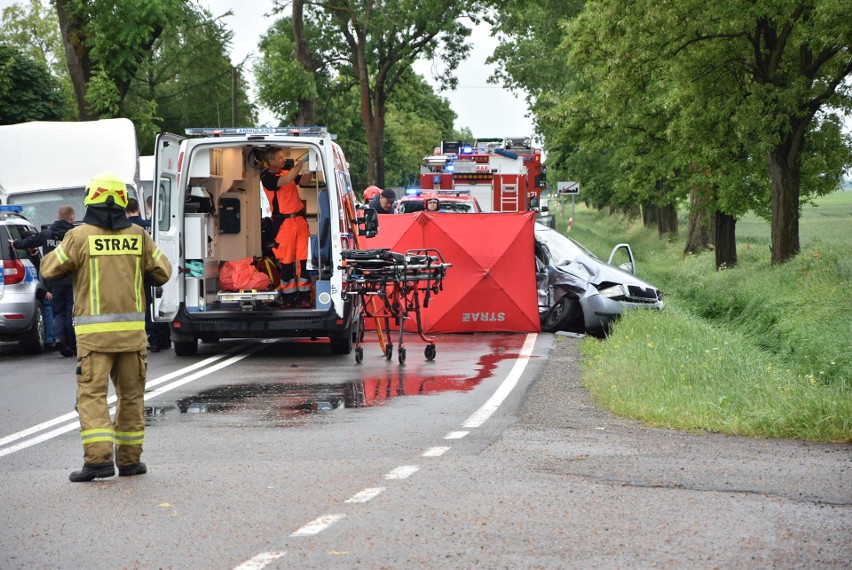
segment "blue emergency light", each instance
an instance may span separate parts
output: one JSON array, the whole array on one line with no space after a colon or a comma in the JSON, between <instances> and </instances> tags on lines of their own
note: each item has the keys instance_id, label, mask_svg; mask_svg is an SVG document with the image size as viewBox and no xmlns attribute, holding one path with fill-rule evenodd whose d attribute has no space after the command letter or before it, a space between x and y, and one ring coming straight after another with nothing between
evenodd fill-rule
<instances>
[{"instance_id":1,"label":"blue emergency light","mask_svg":"<svg viewBox=\"0 0 852 570\"><path fill-rule=\"evenodd\" d=\"M23 206L21 205L0 205L0 212L22 212L23 210Z\"/></svg>"}]
</instances>

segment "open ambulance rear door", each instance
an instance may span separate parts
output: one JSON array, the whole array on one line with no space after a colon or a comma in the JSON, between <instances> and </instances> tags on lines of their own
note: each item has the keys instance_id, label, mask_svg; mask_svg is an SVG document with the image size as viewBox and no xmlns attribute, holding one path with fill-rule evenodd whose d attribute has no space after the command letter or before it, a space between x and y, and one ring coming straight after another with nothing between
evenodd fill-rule
<instances>
[{"instance_id":1,"label":"open ambulance rear door","mask_svg":"<svg viewBox=\"0 0 852 570\"><path fill-rule=\"evenodd\" d=\"M155 184L152 226L154 239L160 249L174 266L170 280L162 287L162 294L153 297L153 320L169 322L176 316L180 301L183 297L183 278L180 270L184 265L180 248L182 228L182 213L176 210L182 199L178 184L178 178L181 142L185 138L169 133L158 134L156 141L154 177Z\"/></svg>"}]
</instances>

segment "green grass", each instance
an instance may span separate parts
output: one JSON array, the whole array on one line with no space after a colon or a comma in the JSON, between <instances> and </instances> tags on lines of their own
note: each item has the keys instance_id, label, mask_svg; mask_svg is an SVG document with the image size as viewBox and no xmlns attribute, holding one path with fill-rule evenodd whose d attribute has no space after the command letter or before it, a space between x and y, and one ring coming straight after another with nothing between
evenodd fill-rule
<instances>
[{"instance_id":1,"label":"green grass","mask_svg":"<svg viewBox=\"0 0 852 570\"><path fill-rule=\"evenodd\" d=\"M805 206L800 228L801 255L775 268L770 263L768 222L749 216L737 223L738 266L716 272L712 253L683 257L684 235L669 242L637 223L577 205L574 225L570 235L605 259L614 243L629 241L637 258L637 274L664 290L667 307L662 313L638 311L625 315L605 341L584 340L584 380L595 401L616 413L671 428L820 441L852 441L852 236L852 192L839 192L818 200L817 206Z\"/></svg>"}]
</instances>

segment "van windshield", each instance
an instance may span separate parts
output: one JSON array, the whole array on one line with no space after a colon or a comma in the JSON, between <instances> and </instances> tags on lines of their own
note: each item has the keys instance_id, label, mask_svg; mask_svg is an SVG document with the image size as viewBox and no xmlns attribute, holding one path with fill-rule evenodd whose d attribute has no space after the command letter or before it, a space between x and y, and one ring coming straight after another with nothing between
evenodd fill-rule
<instances>
[{"instance_id":1,"label":"van windshield","mask_svg":"<svg viewBox=\"0 0 852 570\"><path fill-rule=\"evenodd\" d=\"M42 191L23 193L9 196L9 203L23 206L22 214L38 228L51 224L56 220L59 207L67 204L73 208L77 219L82 220L84 212L84 205L85 187L80 187L56 190Z\"/></svg>"},{"instance_id":2,"label":"van windshield","mask_svg":"<svg viewBox=\"0 0 852 570\"><path fill-rule=\"evenodd\" d=\"M82 220L85 213L84 199L85 187L73 187L54 190L46 190L10 195L8 199L9 203L23 206L22 214L38 228L52 224L57 218L57 212L60 206L69 205L74 209L77 220ZM135 197L136 193L132 187L128 187L128 196Z\"/></svg>"}]
</instances>

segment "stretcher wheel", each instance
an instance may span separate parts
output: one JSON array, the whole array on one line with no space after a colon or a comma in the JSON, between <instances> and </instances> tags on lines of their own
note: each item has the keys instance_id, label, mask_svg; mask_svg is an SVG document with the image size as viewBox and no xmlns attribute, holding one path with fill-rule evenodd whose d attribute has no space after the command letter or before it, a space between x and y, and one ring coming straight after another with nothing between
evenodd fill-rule
<instances>
[{"instance_id":1,"label":"stretcher wheel","mask_svg":"<svg viewBox=\"0 0 852 570\"><path fill-rule=\"evenodd\" d=\"M436 347L434 344L430 344L428 345L427 345L424 351L425 358L430 361L434 359L436 355Z\"/></svg>"},{"instance_id":2,"label":"stretcher wheel","mask_svg":"<svg viewBox=\"0 0 852 570\"><path fill-rule=\"evenodd\" d=\"M404 348L400 348L398 352L398 360L400 364L404 364L406 360L406 349Z\"/></svg>"},{"instance_id":3,"label":"stretcher wheel","mask_svg":"<svg viewBox=\"0 0 852 570\"><path fill-rule=\"evenodd\" d=\"M391 360L393 355L393 345L389 343L386 347L385 356L386 360Z\"/></svg>"},{"instance_id":4,"label":"stretcher wheel","mask_svg":"<svg viewBox=\"0 0 852 570\"><path fill-rule=\"evenodd\" d=\"M360 364L363 360L363 349L362 347L358 347L356 348L355 349L355 361Z\"/></svg>"}]
</instances>

